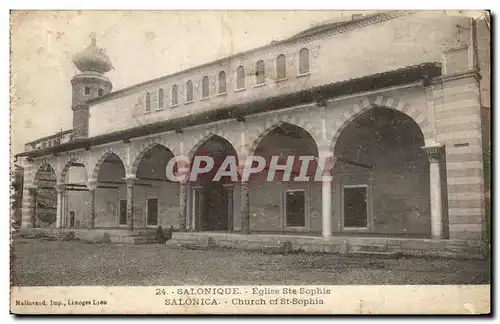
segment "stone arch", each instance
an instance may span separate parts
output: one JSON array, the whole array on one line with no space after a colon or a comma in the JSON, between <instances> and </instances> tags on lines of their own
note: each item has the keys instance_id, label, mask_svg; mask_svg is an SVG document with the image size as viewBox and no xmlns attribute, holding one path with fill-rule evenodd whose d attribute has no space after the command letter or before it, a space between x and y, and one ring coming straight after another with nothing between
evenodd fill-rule
<instances>
[{"instance_id":1,"label":"stone arch","mask_svg":"<svg viewBox=\"0 0 500 324\"><path fill-rule=\"evenodd\" d=\"M123 165L125 170L125 174L127 174L127 169L128 171L127 165L124 161L122 157L115 151L111 149L107 150L103 153L95 164L92 170L91 177L89 177L89 182L92 178L92 180L97 180L98 176L101 166L106 159L111 155L115 155L119 158Z\"/></svg>"},{"instance_id":2,"label":"stone arch","mask_svg":"<svg viewBox=\"0 0 500 324\"><path fill-rule=\"evenodd\" d=\"M360 116L365 112L375 107L379 107L391 109L403 113L412 119L419 126L426 144L434 141L433 134L431 130L431 126L425 114L403 100L396 98L385 96L378 96L375 98L366 98L359 102L353 105L337 119L333 122L333 129L337 131L334 133L327 134L328 138L331 138L329 149L333 152L338 139L345 128L359 116Z\"/></svg>"},{"instance_id":3,"label":"stone arch","mask_svg":"<svg viewBox=\"0 0 500 324\"><path fill-rule=\"evenodd\" d=\"M239 146L234 141L228 132L224 131L216 130L207 130L207 131L200 135L196 137L194 144L189 151L188 155L190 159L192 159L196 153L197 151L206 141L215 136L217 136L223 139L229 143L230 143L233 148L238 155L239 151L238 148Z\"/></svg>"},{"instance_id":4,"label":"stone arch","mask_svg":"<svg viewBox=\"0 0 500 324\"><path fill-rule=\"evenodd\" d=\"M52 174L53 172L55 179L53 180L57 181L57 169L51 164L49 160L44 159L35 165L34 170L32 182L32 185L37 186L38 186L38 177L41 171L42 171L42 167L47 166L48 166L51 168Z\"/></svg>"},{"instance_id":5,"label":"stone arch","mask_svg":"<svg viewBox=\"0 0 500 324\"><path fill-rule=\"evenodd\" d=\"M248 154L249 156L253 155L261 142L268 134L281 125L285 123L293 125L298 127L302 129L308 133L314 141L319 153L321 147L319 139L321 138L320 133L309 122L301 120L298 116L287 115L284 117L278 116L268 119L264 127L259 127L249 141L250 145L248 149Z\"/></svg>"},{"instance_id":6,"label":"stone arch","mask_svg":"<svg viewBox=\"0 0 500 324\"><path fill-rule=\"evenodd\" d=\"M35 185L37 175L40 170L41 167L45 165L49 165L52 169L53 170L55 175L56 175L56 180L58 180L57 177L57 169L58 171L57 165L54 165L54 163L52 163L50 159L44 158L45 159L38 160L33 163L32 168L31 185Z\"/></svg>"},{"instance_id":7,"label":"stone arch","mask_svg":"<svg viewBox=\"0 0 500 324\"><path fill-rule=\"evenodd\" d=\"M82 158L75 157L71 157L64 165L60 173L59 183L65 183L67 174L73 163L78 163L82 164L85 169L87 176L88 174L88 172L87 167Z\"/></svg>"},{"instance_id":8,"label":"stone arch","mask_svg":"<svg viewBox=\"0 0 500 324\"><path fill-rule=\"evenodd\" d=\"M155 141L153 142L149 142L149 141L145 143L138 149L138 152L133 160L133 162L131 166L130 167L130 174L136 176L137 170L141 161L147 152L153 148L153 147L158 146L162 147L166 149L174 154L172 150L163 143Z\"/></svg>"}]
</instances>

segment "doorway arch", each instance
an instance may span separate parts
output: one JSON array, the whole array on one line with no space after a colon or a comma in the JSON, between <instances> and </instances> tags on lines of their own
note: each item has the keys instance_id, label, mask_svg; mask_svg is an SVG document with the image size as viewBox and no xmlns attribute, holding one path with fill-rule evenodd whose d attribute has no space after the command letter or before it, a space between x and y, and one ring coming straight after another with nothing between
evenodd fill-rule
<instances>
[{"instance_id":1,"label":"doorway arch","mask_svg":"<svg viewBox=\"0 0 500 324\"><path fill-rule=\"evenodd\" d=\"M238 158L237 153L233 145L227 140L221 136L213 134L196 145L193 155L193 161L196 161L197 157L204 156L208 156L214 160L214 167L206 173L198 174L194 180L192 177L190 182L192 190L192 227L199 231L232 231L234 228L234 180L227 176L223 176L216 180L216 175L219 170L224 167L223 162L230 158L234 163L233 167L238 166ZM193 172L193 163L190 171ZM203 161L201 167L205 166Z\"/></svg>"},{"instance_id":2,"label":"doorway arch","mask_svg":"<svg viewBox=\"0 0 500 324\"><path fill-rule=\"evenodd\" d=\"M336 163L332 171L336 188L335 196L340 232L363 232L390 235L426 237L430 236L429 162L422 148L425 144L424 134L419 124L409 116L400 111L383 107L373 107L358 114L348 123L343 126L336 137L336 142L332 143Z\"/></svg>"}]
</instances>

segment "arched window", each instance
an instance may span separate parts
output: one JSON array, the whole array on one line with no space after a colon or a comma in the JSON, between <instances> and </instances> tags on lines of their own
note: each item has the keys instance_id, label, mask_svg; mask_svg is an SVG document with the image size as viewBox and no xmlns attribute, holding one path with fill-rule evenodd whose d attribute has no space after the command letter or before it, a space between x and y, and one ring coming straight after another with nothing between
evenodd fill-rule
<instances>
[{"instance_id":1,"label":"arched window","mask_svg":"<svg viewBox=\"0 0 500 324\"><path fill-rule=\"evenodd\" d=\"M256 77L256 84L261 84L265 83L265 64L263 60L259 60L256 64L256 73L255 71Z\"/></svg>"},{"instance_id":2,"label":"arched window","mask_svg":"<svg viewBox=\"0 0 500 324\"><path fill-rule=\"evenodd\" d=\"M160 88L158 91L158 108L161 109L164 107L164 92L163 88Z\"/></svg>"},{"instance_id":3,"label":"arched window","mask_svg":"<svg viewBox=\"0 0 500 324\"><path fill-rule=\"evenodd\" d=\"M218 87L219 85L218 92L219 94L223 94L226 93L226 75L225 71L221 71L219 72L218 81Z\"/></svg>"},{"instance_id":4,"label":"arched window","mask_svg":"<svg viewBox=\"0 0 500 324\"><path fill-rule=\"evenodd\" d=\"M193 84L191 80L188 80L186 84L186 102L192 102L194 100L193 95Z\"/></svg>"},{"instance_id":5,"label":"arched window","mask_svg":"<svg viewBox=\"0 0 500 324\"><path fill-rule=\"evenodd\" d=\"M178 105L178 89L177 85L173 85L172 88L172 92L171 105L174 106Z\"/></svg>"},{"instance_id":6,"label":"arched window","mask_svg":"<svg viewBox=\"0 0 500 324\"><path fill-rule=\"evenodd\" d=\"M202 80L202 96L203 98L207 98L209 95L209 80L208 76L204 76Z\"/></svg>"},{"instance_id":7,"label":"arched window","mask_svg":"<svg viewBox=\"0 0 500 324\"><path fill-rule=\"evenodd\" d=\"M104 89L100 88L98 90L98 97L102 97L104 94Z\"/></svg>"},{"instance_id":8,"label":"arched window","mask_svg":"<svg viewBox=\"0 0 500 324\"><path fill-rule=\"evenodd\" d=\"M243 66L239 66L237 69L237 83L236 88L239 89L244 89L245 87L245 71Z\"/></svg>"},{"instance_id":9,"label":"arched window","mask_svg":"<svg viewBox=\"0 0 500 324\"><path fill-rule=\"evenodd\" d=\"M277 78L278 80L285 79L286 77L286 59L284 54L280 54L277 58Z\"/></svg>"},{"instance_id":10,"label":"arched window","mask_svg":"<svg viewBox=\"0 0 500 324\"><path fill-rule=\"evenodd\" d=\"M299 53L299 74L305 74L310 72L309 50L306 48L302 48Z\"/></svg>"},{"instance_id":11,"label":"arched window","mask_svg":"<svg viewBox=\"0 0 500 324\"><path fill-rule=\"evenodd\" d=\"M148 112L151 110L151 96L149 92L146 92L145 101L145 111Z\"/></svg>"},{"instance_id":12,"label":"arched window","mask_svg":"<svg viewBox=\"0 0 500 324\"><path fill-rule=\"evenodd\" d=\"M84 95L90 95L90 87L89 86L85 86L84 89Z\"/></svg>"}]
</instances>

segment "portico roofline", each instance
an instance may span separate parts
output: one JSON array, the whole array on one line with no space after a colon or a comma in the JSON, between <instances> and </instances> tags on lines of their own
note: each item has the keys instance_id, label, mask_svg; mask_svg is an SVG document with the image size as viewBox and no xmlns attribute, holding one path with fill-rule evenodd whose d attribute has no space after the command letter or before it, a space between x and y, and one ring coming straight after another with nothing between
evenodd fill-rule
<instances>
[{"instance_id":1,"label":"portico roofline","mask_svg":"<svg viewBox=\"0 0 500 324\"><path fill-rule=\"evenodd\" d=\"M16 157L37 157L80 149L88 149L94 146L120 141L127 141L131 139L168 131L175 131L180 132L184 128L222 120L235 119L243 122L245 116L266 111L276 111L297 105L317 102L322 105L325 100L337 97L402 85L419 81L428 82L434 78L442 75L441 64L436 62L429 62L421 64L347 80L323 85L279 96L270 97L265 99L233 105L229 105L213 110L152 123L83 139L78 139L56 146L24 152L16 155Z\"/></svg>"}]
</instances>

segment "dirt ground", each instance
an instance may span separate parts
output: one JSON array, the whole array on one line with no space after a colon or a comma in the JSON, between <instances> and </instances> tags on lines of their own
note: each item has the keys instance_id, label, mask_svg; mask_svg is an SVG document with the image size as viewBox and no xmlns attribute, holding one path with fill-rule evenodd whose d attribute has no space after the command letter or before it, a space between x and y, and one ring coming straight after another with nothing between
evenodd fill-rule
<instances>
[{"instance_id":1,"label":"dirt ground","mask_svg":"<svg viewBox=\"0 0 500 324\"><path fill-rule=\"evenodd\" d=\"M122 286L147 285L280 285L289 284L298 285L321 284L329 285L404 284L489 284L490 265L488 260L468 260L432 258L408 258L388 259L352 258L329 254L314 254L266 255L256 252L229 251L211 250L207 251L170 249L161 244L148 245L92 244L76 241L54 241L16 238L12 246L11 265L11 283L15 286L67 286L90 285Z\"/></svg>"}]
</instances>

